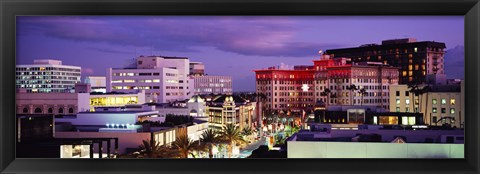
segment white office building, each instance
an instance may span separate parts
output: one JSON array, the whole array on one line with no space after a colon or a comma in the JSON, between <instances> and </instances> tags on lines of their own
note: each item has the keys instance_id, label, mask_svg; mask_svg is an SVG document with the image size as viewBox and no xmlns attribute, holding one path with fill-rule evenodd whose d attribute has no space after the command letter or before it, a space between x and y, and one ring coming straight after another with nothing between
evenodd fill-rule
<instances>
[{"instance_id":1,"label":"white office building","mask_svg":"<svg viewBox=\"0 0 480 174\"><path fill-rule=\"evenodd\" d=\"M231 76L210 76L206 75L208 76L191 76L194 80L194 93L195 95L208 94L212 94L210 93L217 94L232 94L232 80Z\"/></svg>"},{"instance_id":2,"label":"white office building","mask_svg":"<svg viewBox=\"0 0 480 174\"><path fill-rule=\"evenodd\" d=\"M91 91L93 92L97 92L106 93L106 77L102 76L89 76L85 78L85 83L91 84L90 85Z\"/></svg>"},{"instance_id":3,"label":"white office building","mask_svg":"<svg viewBox=\"0 0 480 174\"><path fill-rule=\"evenodd\" d=\"M189 58L183 57L147 56L149 57L139 56L136 61L136 67L132 68L109 68L107 71L107 92L115 91L118 92L135 93L139 90L145 90L146 94L146 102L152 102L163 103L189 99L193 94L193 89L191 89L191 82L189 82L190 78L188 77L189 71Z\"/></svg>"},{"instance_id":4,"label":"white office building","mask_svg":"<svg viewBox=\"0 0 480 174\"><path fill-rule=\"evenodd\" d=\"M38 93L63 92L73 92L76 83L80 82L81 72L81 67L78 66L62 65L62 61L56 60L42 59L44 60L34 60L34 63L29 65L16 65L16 89L24 88L29 93L33 93L40 92Z\"/></svg>"}]
</instances>

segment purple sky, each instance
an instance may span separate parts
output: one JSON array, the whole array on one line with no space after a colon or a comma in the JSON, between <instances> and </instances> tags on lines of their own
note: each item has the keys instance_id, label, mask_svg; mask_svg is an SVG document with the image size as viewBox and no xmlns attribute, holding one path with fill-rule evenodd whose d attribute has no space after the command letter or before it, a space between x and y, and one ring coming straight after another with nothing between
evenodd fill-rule
<instances>
[{"instance_id":1,"label":"purple sky","mask_svg":"<svg viewBox=\"0 0 480 174\"><path fill-rule=\"evenodd\" d=\"M420 41L434 41L445 42L448 49L464 44L464 16L389 16L358 16L354 17L342 16L317 16L305 17L269 16L255 17L219 16L215 17L173 16L141 16L135 17L115 16L102 16L34 17L24 16L17 18L17 64L30 64L35 59L55 59L62 60L64 64L82 66L82 76L90 75L105 76L107 67L122 67L135 57L142 55L187 56L192 61L199 61L204 63L206 67L206 73L210 75L229 75L233 77L234 91L253 91L255 86L253 69L259 69L283 63L289 65L303 64L312 65L312 60L318 58L317 53L320 49L324 50L334 48L351 47L369 43L381 43L382 40L409 37L413 37Z\"/></svg>"}]
</instances>

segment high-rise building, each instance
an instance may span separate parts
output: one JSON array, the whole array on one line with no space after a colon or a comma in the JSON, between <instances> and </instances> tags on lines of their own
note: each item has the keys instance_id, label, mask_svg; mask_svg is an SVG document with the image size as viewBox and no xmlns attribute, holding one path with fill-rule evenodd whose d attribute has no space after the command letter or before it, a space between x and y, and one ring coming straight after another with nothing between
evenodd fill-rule
<instances>
[{"instance_id":1,"label":"high-rise building","mask_svg":"<svg viewBox=\"0 0 480 174\"><path fill-rule=\"evenodd\" d=\"M264 70L255 70L256 76L256 92L262 94L264 98L262 99L265 107L272 110L303 110L308 108L312 109L315 103L314 90L314 69L299 70L280 69L276 67L271 67Z\"/></svg>"},{"instance_id":2,"label":"high-rise building","mask_svg":"<svg viewBox=\"0 0 480 174\"><path fill-rule=\"evenodd\" d=\"M41 93L60 92L73 92L76 83L80 82L81 72L81 67L75 66L66 65L62 65L62 61L56 60L43 59L41 60L34 60L34 63L29 65L16 65L16 89L22 88L26 89L26 92L33 93L37 92Z\"/></svg>"},{"instance_id":3,"label":"high-rise building","mask_svg":"<svg viewBox=\"0 0 480 174\"><path fill-rule=\"evenodd\" d=\"M327 106L334 105L356 105L377 106L387 110L389 109L389 85L398 84L398 68L375 62L352 63L350 58L344 58L330 59L331 55L322 55L321 60L314 60L314 66L297 66L293 68L295 70L278 69L274 67L264 70L255 70L256 74L256 92L264 95L265 108L273 110L312 110L317 101L324 102Z\"/></svg>"},{"instance_id":4,"label":"high-rise building","mask_svg":"<svg viewBox=\"0 0 480 174\"><path fill-rule=\"evenodd\" d=\"M136 67L132 68L109 68L107 74L107 92L115 91L118 92L135 93L140 90L145 90L146 102L156 102L163 103L189 99L193 94L193 89L191 89L189 74L189 59L185 57L150 56L146 57L141 56L136 59Z\"/></svg>"},{"instance_id":5,"label":"high-rise building","mask_svg":"<svg viewBox=\"0 0 480 174\"><path fill-rule=\"evenodd\" d=\"M322 55L321 60L314 60L315 70L315 101L323 101L327 106L332 105L354 105L379 106L385 110L389 110L389 86L391 85L398 84L398 68L389 66L381 63L371 62L366 62L352 63L350 58L341 58L331 59L329 55Z\"/></svg>"},{"instance_id":6,"label":"high-rise building","mask_svg":"<svg viewBox=\"0 0 480 174\"><path fill-rule=\"evenodd\" d=\"M194 93L195 95L208 94L232 94L232 80L231 76L212 76L206 75L208 76L191 76L191 77L194 81Z\"/></svg>"},{"instance_id":7,"label":"high-rise building","mask_svg":"<svg viewBox=\"0 0 480 174\"><path fill-rule=\"evenodd\" d=\"M189 74L193 76L197 76L199 75L201 76L205 74L205 65L203 63L199 62L190 62L189 67Z\"/></svg>"},{"instance_id":8,"label":"high-rise building","mask_svg":"<svg viewBox=\"0 0 480 174\"><path fill-rule=\"evenodd\" d=\"M349 57L354 62L380 62L391 65L395 67L399 67L400 76L399 81L400 84L405 84L414 83L419 84L424 83L437 84L441 84L445 83L444 63L445 43L430 41L417 42L415 38L404 39L384 40L381 45L373 44L368 44L357 47L327 50L325 54L333 55L333 58Z\"/></svg>"}]
</instances>

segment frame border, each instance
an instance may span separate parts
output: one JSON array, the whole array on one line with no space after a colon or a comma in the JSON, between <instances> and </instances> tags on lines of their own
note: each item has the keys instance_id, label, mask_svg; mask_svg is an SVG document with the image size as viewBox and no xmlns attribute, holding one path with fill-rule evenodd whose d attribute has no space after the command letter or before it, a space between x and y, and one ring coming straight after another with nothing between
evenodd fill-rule
<instances>
[{"instance_id":1,"label":"frame border","mask_svg":"<svg viewBox=\"0 0 480 174\"><path fill-rule=\"evenodd\" d=\"M161 0L157 1L149 0L101 0L0 0L0 38L2 38L0 52L0 173L110 173L114 172L125 173L264 173L344 173L348 172L365 173L379 172L414 173L479 173L479 128L479 105L480 96L478 92L480 80L479 68L480 48L480 5L479 0L319 0L302 0L298 1L288 0L228 0L207 0L202 2L193 0ZM15 159L15 109L15 18L19 15L465 15L465 90L468 95L465 101L465 112L467 116L465 126L465 159L301 159L159 159Z\"/></svg>"}]
</instances>

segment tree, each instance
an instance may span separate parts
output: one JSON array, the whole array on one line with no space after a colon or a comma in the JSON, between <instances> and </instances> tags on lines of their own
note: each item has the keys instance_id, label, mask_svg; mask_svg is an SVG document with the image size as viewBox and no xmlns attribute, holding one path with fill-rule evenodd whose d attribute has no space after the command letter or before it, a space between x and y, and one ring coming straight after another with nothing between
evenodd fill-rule
<instances>
[{"instance_id":1,"label":"tree","mask_svg":"<svg viewBox=\"0 0 480 174\"><path fill-rule=\"evenodd\" d=\"M248 126L246 127L242 130L242 135L248 138L246 139L249 140L251 135L253 134L253 130Z\"/></svg>"},{"instance_id":2,"label":"tree","mask_svg":"<svg viewBox=\"0 0 480 174\"><path fill-rule=\"evenodd\" d=\"M232 124L226 124L228 125L224 126L220 135L221 138L220 138L223 142L227 143L228 147L228 157L231 158L234 144L245 144L246 142L243 138L239 127Z\"/></svg>"},{"instance_id":3,"label":"tree","mask_svg":"<svg viewBox=\"0 0 480 174\"><path fill-rule=\"evenodd\" d=\"M208 149L209 154L209 158L213 158L213 145L220 142L219 137L217 131L216 131L212 129L207 129L209 130L204 131L201 136L200 139L200 143L201 141L202 145L206 146Z\"/></svg>"},{"instance_id":4,"label":"tree","mask_svg":"<svg viewBox=\"0 0 480 174\"><path fill-rule=\"evenodd\" d=\"M358 91L358 87L354 84L349 85L351 86L347 86L347 89L351 91L350 100L352 106L353 104L353 92L354 94L357 89Z\"/></svg>"},{"instance_id":5,"label":"tree","mask_svg":"<svg viewBox=\"0 0 480 174\"><path fill-rule=\"evenodd\" d=\"M175 138L177 139L172 143L172 147L179 153L181 159L182 158L188 158L189 153L190 154L194 157L195 157L193 153L191 153L195 150L199 150L200 148L201 147L197 144L199 143L194 142L189 138L186 136L180 136Z\"/></svg>"},{"instance_id":6,"label":"tree","mask_svg":"<svg viewBox=\"0 0 480 174\"><path fill-rule=\"evenodd\" d=\"M325 103L327 107L329 103L329 96L331 92L332 91L328 88L325 88L323 92L320 93L321 96L326 96L327 98Z\"/></svg>"},{"instance_id":7,"label":"tree","mask_svg":"<svg viewBox=\"0 0 480 174\"><path fill-rule=\"evenodd\" d=\"M361 107L363 105L364 99L364 95L369 94L367 93L365 88L361 88L358 92L361 96Z\"/></svg>"},{"instance_id":8,"label":"tree","mask_svg":"<svg viewBox=\"0 0 480 174\"><path fill-rule=\"evenodd\" d=\"M140 150L139 158L166 158L171 157L173 156L172 151L173 150L165 146L160 146L158 142L157 142L153 144L147 139L148 140L143 140L141 145L139 146Z\"/></svg>"}]
</instances>

